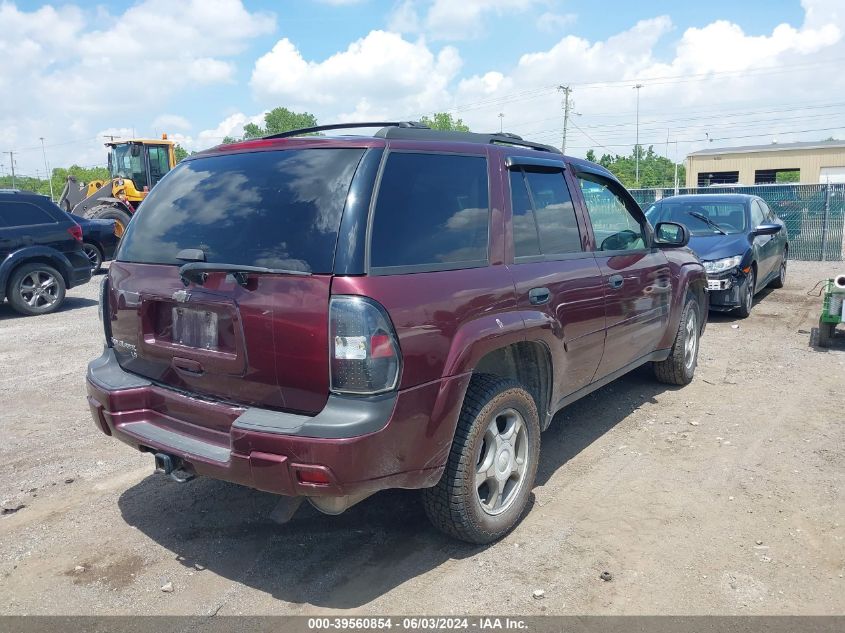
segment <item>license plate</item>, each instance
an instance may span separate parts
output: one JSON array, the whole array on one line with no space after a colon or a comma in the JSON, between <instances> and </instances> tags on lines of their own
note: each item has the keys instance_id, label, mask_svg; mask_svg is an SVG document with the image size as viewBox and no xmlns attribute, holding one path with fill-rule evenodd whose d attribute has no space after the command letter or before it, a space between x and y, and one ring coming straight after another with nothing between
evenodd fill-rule
<instances>
[{"instance_id":1,"label":"license plate","mask_svg":"<svg viewBox=\"0 0 845 633\"><path fill-rule=\"evenodd\" d=\"M724 279L720 280L708 280L708 289L712 291L717 291L730 289L731 286L730 279Z\"/></svg>"},{"instance_id":2,"label":"license plate","mask_svg":"<svg viewBox=\"0 0 845 633\"><path fill-rule=\"evenodd\" d=\"M218 313L210 311L180 307L172 307L173 342L182 345L211 350L218 349Z\"/></svg>"}]
</instances>

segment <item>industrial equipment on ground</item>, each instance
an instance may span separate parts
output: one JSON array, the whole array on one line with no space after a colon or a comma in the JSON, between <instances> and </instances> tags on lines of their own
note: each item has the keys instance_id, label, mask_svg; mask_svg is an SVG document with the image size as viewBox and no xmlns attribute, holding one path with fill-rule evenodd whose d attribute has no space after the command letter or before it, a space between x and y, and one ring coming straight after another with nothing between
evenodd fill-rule
<instances>
[{"instance_id":1,"label":"industrial equipment on ground","mask_svg":"<svg viewBox=\"0 0 845 633\"><path fill-rule=\"evenodd\" d=\"M75 177L69 175L58 204L67 211L82 217L112 219L116 221L116 233L121 237L132 215L151 189L175 164L174 142L167 139L167 135L163 134L160 140L134 139L105 143L109 149L108 164L111 180L95 180L88 183L79 182Z\"/></svg>"}]
</instances>

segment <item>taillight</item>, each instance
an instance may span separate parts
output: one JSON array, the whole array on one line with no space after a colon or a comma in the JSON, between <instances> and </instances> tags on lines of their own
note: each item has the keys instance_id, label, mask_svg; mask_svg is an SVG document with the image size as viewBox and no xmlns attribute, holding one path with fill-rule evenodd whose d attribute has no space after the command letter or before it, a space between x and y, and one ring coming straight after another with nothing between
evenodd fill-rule
<instances>
[{"instance_id":1,"label":"taillight","mask_svg":"<svg viewBox=\"0 0 845 633\"><path fill-rule=\"evenodd\" d=\"M333 392L360 394L374 394L392 390L397 386L400 369L400 352L394 329L384 309L374 301L360 296L333 296L330 302L330 360L331 388Z\"/></svg>"},{"instance_id":2,"label":"taillight","mask_svg":"<svg viewBox=\"0 0 845 633\"><path fill-rule=\"evenodd\" d=\"M78 224L74 224L66 230L76 241L81 242L83 241L83 235L82 228Z\"/></svg>"}]
</instances>

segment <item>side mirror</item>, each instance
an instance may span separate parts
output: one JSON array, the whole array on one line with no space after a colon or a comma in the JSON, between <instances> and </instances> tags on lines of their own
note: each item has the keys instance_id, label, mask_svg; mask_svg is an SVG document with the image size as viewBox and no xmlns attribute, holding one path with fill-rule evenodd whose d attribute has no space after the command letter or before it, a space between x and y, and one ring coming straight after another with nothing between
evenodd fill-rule
<instances>
[{"instance_id":1,"label":"side mirror","mask_svg":"<svg viewBox=\"0 0 845 633\"><path fill-rule=\"evenodd\" d=\"M690 239L690 232L685 226L679 223L671 222L659 222L655 228L655 246L665 248L677 248L687 246Z\"/></svg>"},{"instance_id":2,"label":"side mirror","mask_svg":"<svg viewBox=\"0 0 845 633\"><path fill-rule=\"evenodd\" d=\"M753 232L754 236L773 235L783 230L781 224L771 223L765 223L756 227Z\"/></svg>"}]
</instances>

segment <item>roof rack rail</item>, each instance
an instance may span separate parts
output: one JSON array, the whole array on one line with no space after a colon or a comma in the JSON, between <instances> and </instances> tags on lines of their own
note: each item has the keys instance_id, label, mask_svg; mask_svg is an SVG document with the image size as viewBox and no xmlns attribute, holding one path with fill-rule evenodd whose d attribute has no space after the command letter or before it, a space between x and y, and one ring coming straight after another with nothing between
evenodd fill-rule
<instances>
[{"instance_id":1,"label":"roof rack rail","mask_svg":"<svg viewBox=\"0 0 845 633\"><path fill-rule=\"evenodd\" d=\"M431 129L419 122L409 121L383 122L356 122L324 125L298 129L265 136L261 138L270 139L287 138L302 135L312 134L323 131L343 129L366 128L380 128L393 127L400 128Z\"/></svg>"},{"instance_id":2,"label":"roof rack rail","mask_svg":"<svg viewBox=\"0 0 845 633\"><path fill-rule=\"evenodd\" d=\"M549 145L527 141L515 134L506 132L482 133L435 130L426 128L412 127L386 127L376 132L376 136L388 139L407 140L432 140L475 143L509 145L523 147L540 151L562 154L561 150Z\"/></svg>"},{"instance_id":3,"label":"roof rack rail","mask_svg":"<svg viewBox=\"0 0 845 633\"><path fill-rule=\"evenodd\" d=\"M559 149L549 145L527 141L515 134L507 132L489 133L480 133L438 130L432 129L423 123L411 121L395 121L391 122L364 122L342 123L317 126L288 131L261 137L265 139L289 138L302 135L313 134L324 131L361 128L380 128L374 135L386 139L409 140L432 140L490 144L497 144L518 146L541 151L562 154Z\"/></svg>"}]
</instances>

